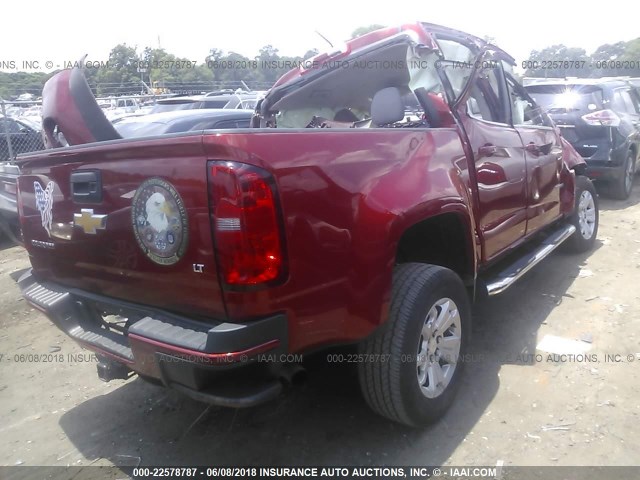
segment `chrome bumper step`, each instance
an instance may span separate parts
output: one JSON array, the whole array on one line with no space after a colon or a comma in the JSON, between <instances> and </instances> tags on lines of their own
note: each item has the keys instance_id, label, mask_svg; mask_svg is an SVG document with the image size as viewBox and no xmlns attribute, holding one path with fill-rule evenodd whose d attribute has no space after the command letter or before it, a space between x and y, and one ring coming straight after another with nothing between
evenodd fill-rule
<instances>
[{"instance_id":1,"label":"chrome bumper step","mask_svg":"<svg viewBox=\"0 0 640 480\"><path fill-rule=\"evenodd\" d=\"M532 268L545 258L551 253L574 233L577 229L572 225L565 225L551 233L541 244L540 247L520 258L496 275L486 280L487 295L492 296L501 293L511 286Z\"/></svg>"}]
</instances>

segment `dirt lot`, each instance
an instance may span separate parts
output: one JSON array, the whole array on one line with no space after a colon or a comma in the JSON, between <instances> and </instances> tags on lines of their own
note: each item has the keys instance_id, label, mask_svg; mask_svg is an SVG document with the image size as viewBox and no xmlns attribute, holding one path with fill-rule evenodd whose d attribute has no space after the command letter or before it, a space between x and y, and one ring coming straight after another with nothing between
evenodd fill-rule
<instances>
[{"instance_id":1,"label":"dirt lot","mask_svg":"<svg viewBox=\"0 0 640 480\"><path fill-rule=\"evenodd\" d=\"M505 294L476 304L472 359L467 366L458 400L443 421L422 432L401 427L371 414L360 397L354 370L350 365L330 365L318 358L310 362L308 381L272 403L259 408L237 411L203 405L137 379L102 383L96 376L94 359L51 325L45 317L25 304L9 274L29 264L23 249L4 244L0 256L0 465L187 465L191 464L260 465L383 465L495 465L499 460L508 465L640 465L640 447L635 436L640 415L640 301L640 179L636 180L634 197L624 203L602 199L599 240L595 251L579 256L555 253ZM554 361L545 354L530 361L519 354L536 353L536 345L546 334L591 342L590 360ZM45 355L51 353L55 360L47 363L30 361L28 354ZM619 362L605 361L605 354L620 355Z\"/></svg>"}]
</instances>

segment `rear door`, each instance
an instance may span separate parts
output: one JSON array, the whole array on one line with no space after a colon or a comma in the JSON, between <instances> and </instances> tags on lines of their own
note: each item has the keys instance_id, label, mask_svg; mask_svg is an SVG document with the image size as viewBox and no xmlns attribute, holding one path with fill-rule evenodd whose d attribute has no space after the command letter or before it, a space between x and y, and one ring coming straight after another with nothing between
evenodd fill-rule
<instances>
[{"instance_id":1,"label":"rear door","mask_svg":"<svg viewBox=\"0 0 640 480\"><path fill-rule=\"evenodd\" d=\"M485 68L474 71L468 87L457 102L459 115L472 147L478 188L479 206L479 228L484 240L484 252L485 260L490 260L523 238L526 232L527 222L527 168L523 144L517 130L510 125L508 92L500 62L486 58L481 62Z\"/></svg>"},{"instance_id":2,"label":"rear door","mask_svg":"<svg viewBox=\"0 0 640 480\"><path fill-rule=\"evenodd\" d=\"M524 147L527 169L527 234L547 225L560 216L560 178L562 167L562 149L559 137L550 119L542 111L512 76L508 73L506 77L511 109L512 124L520 136Z\"/></svg>"},{"instance_id":3,"label":"rear door","mask_svg":"<svg viewBox=\"0 0 640 480\"><path fill-rule=\"evenodd\" d=\"M627 128L629 140L633 143L640 142L640 104L637 97L637 93L630 87L622 87L613 90L612 109L622 118L621 127L622 133L624 134L624 128L627 123L631 126Z\"/></svg>"}]
</instances>

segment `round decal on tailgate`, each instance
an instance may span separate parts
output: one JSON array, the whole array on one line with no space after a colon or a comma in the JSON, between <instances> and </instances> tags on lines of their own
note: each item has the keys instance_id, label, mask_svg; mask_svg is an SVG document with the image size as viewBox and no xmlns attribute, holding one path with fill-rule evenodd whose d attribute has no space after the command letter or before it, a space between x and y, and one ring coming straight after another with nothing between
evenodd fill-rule
<instances>
[{"instance_id":1,"label":"round decal on tailgate","mask_svg":"<svg viewBox=\"0 0 640 480\"><path fill-rule=\"evenodd\" d=\"M143 182L137 190L132 200L132 218L134 234L138 243L147 256L154 262L163 265L172 265L179 261L186 249L188 241L188 223L186 210L183 202L177 191L170 183L158 178L152 178Z\"/></svg>"}]
</instances>

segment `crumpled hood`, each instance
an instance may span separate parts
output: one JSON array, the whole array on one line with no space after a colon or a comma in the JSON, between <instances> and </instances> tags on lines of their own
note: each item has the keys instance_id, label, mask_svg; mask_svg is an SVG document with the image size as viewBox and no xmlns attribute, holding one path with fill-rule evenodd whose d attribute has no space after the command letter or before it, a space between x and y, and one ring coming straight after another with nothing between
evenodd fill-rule
<instances>
[{"instance_id":1,"label":"crumpled hood","mask_svg":"<svg viewBox=\"0 0 640 480\"><path fill-rule=\"evenodd\" d=\"M98 105L88 85L82 68L76 67L58 72L45 83L43 91L42 117L45 148L53 148L65 146L59 134L62 133L68 145L76 145L100 141L112 140L121 138Z\"/></svg>"}]
</instances>

